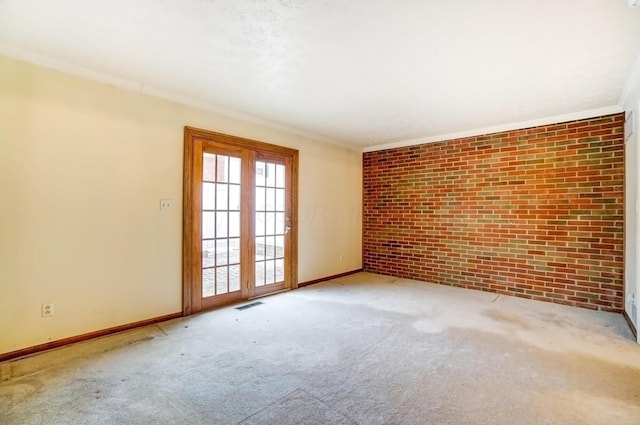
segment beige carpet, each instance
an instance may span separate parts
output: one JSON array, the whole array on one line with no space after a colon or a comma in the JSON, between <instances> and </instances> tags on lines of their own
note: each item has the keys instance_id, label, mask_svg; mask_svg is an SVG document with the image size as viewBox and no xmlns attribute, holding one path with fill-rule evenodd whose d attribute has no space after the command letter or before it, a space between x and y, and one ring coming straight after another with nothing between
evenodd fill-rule
<instances>
[{"instance_id":1,"label":"beige carpet","mask_svg":"<svg viewBox=\"0 0 640 425\"><path fill-rule=\"evenodd\" d=\"M363 273L262 299L263 304L240 311L230 307L60 349L37 356L0 365L5 381L0 383L0 424L451 424L640 424L640 352L622 316Z\"/></svg>"}]
</instances>

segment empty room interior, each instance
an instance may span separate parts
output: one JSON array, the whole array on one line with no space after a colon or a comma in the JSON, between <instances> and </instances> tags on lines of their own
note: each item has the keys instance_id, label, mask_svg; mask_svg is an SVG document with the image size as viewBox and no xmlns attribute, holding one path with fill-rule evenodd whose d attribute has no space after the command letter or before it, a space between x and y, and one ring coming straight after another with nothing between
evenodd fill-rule
<instances>
[{"instance_id":1,"label":"empty room interior","mask_svg":"<svg viewBox=\"0 0 640 425\"><path fill-rule=\"evenodd\" d=\"M273 0L0 1L0 424L640 424L639 263L640 6L636 0L509 1Z\"/></svg>"}]
</instances>

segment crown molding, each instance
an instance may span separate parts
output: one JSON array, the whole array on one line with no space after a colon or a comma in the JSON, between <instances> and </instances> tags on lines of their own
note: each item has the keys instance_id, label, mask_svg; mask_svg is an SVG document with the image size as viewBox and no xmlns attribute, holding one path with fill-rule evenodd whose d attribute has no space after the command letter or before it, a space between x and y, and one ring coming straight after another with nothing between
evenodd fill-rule
<instances>
[{"instance_id":1,"label":"crown molding","mask_svg":"<svg viewBox=\"0 0 640 425\"><path fill-rule=\"evenodd\" d=\"M545 125L549 125L606 115L623 112L624 110L621 106L616 105L606 107L566 114L547 117L539 119L511 123L494 126L432 136L428 137L366 147L361 150L364 152L368 152L405 147L450 140L483 135L507 131L518 130Z\"/></svg>"},{"instance_id":2,"label":"crown molding","mask_svg":"<svg viewBox=\"0 0 640 425\"><path fill-rule=\"evenodd\" d=\"M13 47L0 42L0 55L52 69L79 77L180 104L272 129L299 136L315 141L334 145L351 150L367 152L404 147L474 136L521 129L564 122L623 112L625 104L640 83L640 55L635 62L634 66L620 98L618 105L537 119L469 130L395 142L362 147L294 127L223 107L207 102L161 89L93 70Z\"/></svg>"},{"instance_id":3,"label":"crown molding","mask_svg":"<svg viewBox=\"0 0 640 425\"><path fill-rule=\"evenodd\" d=\"M249 114L226 108L210 103L147 85L143 83L129 80L103 73L62 61L16 48L0 42L0 55L39 66L56 70L68 74L146 95L192 107L242 121L262 126L268 128L299 136L319 142L335 145L352 150L359 151L360 147L288 125L272 121Z\"/></svg>"},{"instance_id":4,"label":"crown molding","mask_svg":"<svg viewBox=\"0 0 640 425\"><path fill-rule=\"evenodd\" d=\"M55 70L90 80L136 92L140 92L142 88L142 83L131 81L95 71L58 60L42 55L35 54L24 50L15 48L6 44L0 43L0 55L39 66Z\"/></svg>"}]
</instances>

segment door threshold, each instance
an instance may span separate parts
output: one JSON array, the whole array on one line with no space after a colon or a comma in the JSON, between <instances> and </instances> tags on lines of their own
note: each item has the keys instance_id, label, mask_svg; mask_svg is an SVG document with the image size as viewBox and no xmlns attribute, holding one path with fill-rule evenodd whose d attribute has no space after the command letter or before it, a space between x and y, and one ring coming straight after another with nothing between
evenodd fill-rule
<instances>
[{"instance_id":1,"label":"door threshold","mask_svg":"<svg viewBox=\"0 0 640 425\"><path fill-rule=\"evenodd\" d=\"M269 296L286 292L290 291L290 289L284 289L276 291L263 294L252 297L246 299L248 300L252 300Z\"/></svg>"}]
</instances>

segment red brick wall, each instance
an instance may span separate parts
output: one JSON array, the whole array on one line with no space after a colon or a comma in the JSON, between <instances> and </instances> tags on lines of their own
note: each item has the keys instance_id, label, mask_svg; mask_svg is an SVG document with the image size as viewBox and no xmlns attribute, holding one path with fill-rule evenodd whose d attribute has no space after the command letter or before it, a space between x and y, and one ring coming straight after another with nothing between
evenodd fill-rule
<instances>
[{"instance_id":1,"label":"red brick wall","mask_svg":"<svg viewBox=\"0 0 640 425\"><path fill-rule=\"evenodd\" d=\"M363 257L365 271L595 309L623 311L623 193L624 171L623 113L596 118L422 145L367 153L363 154L364 195Z\"/></svg>"}]
</instances>

